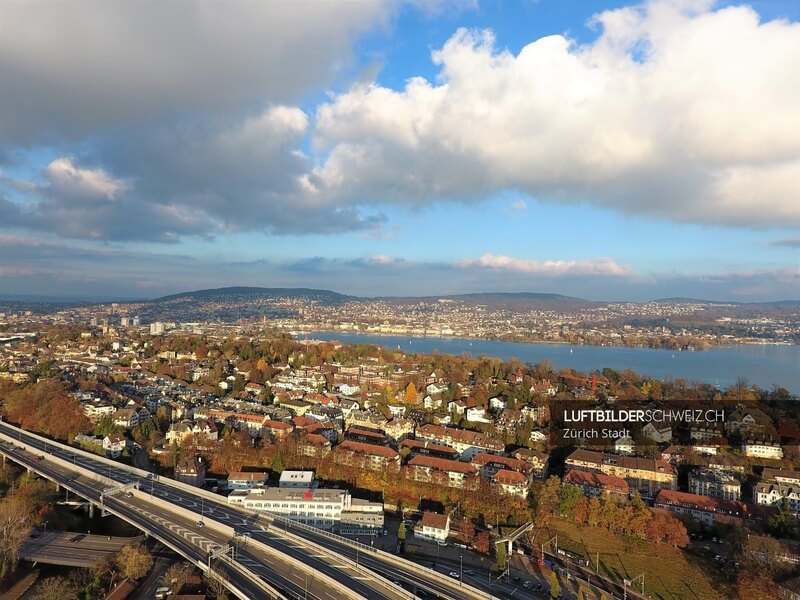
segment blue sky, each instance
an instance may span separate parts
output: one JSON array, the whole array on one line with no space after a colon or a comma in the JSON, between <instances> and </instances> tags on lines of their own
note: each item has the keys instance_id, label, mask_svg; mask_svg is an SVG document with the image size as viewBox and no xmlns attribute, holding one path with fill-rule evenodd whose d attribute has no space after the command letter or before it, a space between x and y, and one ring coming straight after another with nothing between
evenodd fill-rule
<instances>
[{"instance_id":1,"label":"blue sky","mask_svg":"<svg viewBox=\"0 0 800 600\"><path fill-rule=\"evenodd\" d=\"M309 286L362 295L416 295L501 290L556 292L592 299L643 300L674 295L749 302L800 297L800 76L790 66L800 61L800 5L795 1L717 2L706 0L654 0L647 2L484 1L303 3L303 7L273 3L184 3L168 8L122 0L116 3L82 2L41 11L23 3L5 7L0 33L0 96L0 267L0 293L139 298L222 285Z\"/></svg>"}]
</instances>

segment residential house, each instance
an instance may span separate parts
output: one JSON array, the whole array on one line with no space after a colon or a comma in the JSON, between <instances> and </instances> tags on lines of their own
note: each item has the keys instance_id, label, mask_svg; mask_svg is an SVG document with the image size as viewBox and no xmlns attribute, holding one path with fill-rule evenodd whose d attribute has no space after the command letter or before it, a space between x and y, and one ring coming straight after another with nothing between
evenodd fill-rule
<instances>
[{"instance_id":1,"label":"residential house","mask_svg":"<svg viewBox=\"0 0 800 600\"><path fill-rule=\"evenodd\" d=\"M649 422L642 429L642 434L656 444L669 443L672 441L672 429L670 425L661 423Z\"/></svg>"},{"instance_id":2,"label":"residential house","mask_svg":"<svg viewBox=\"0 0 800 600\"><path fill-rule=\"evenodd\" d=\"M112 415L112 421L114 425L128 429L135 428L139 423L139 417L137 411L131 408L122 408L115 411Z\"/></svg>"},{"instance_id":3,"label":"residential house","mask_svg":"<svg viewBox=\"0 0 800 600\"><path fill-rule=\"evenodd\" d=\"M232 472L228 474L227 487L231 490L247 490L267 485L268 473L263 471L257 472Z\"/></svg>"},{"instance_id":4,"label":"residential house","mask_svg":"<svg viewBox=\"0 0 800 600\"><path fill-rule=\"evenodd\" d=\"M121 434L111 434L104 437L102 441L102 446L105 453L109 458L119 458L127 446L128 442L127 438Z\"/></svg>"},{"instance_id":5,"label":"residential house","mask_svg":"<svg viewBox=\"0 0 800 600\"><path fill-rule=\"evenodd\" d=\"M448 515L443 515L427 511L424 511L421 519L415 528L414 537L423 539L438 543L444 544L449 536L450 526L450 520Z\"/></svg>"},{"instance_id":6,"label":"residential house","mask_svg":"<svg viewBox=\"0 0 800 600\"><path fill-rule=\"evenodd\" d=\"M206 465L204 459L199 456L182 458L175 468L175 479L183 483L199 487L202 487L205 483Z\"/></svg>"}]
</instances>

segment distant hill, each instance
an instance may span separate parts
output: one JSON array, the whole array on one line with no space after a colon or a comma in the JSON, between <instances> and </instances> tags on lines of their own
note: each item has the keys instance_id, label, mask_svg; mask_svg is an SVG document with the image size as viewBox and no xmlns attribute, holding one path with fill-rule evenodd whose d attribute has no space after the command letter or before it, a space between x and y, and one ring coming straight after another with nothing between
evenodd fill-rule
<instances>
[{"instance_id":1,"label":"distant hill","mask_svg":"<svg viewBox=\"0 0 800 600\"><path fill-rule=\"evenodd\" d=\"M471 305L484 305L496 308L522 309L541 308L577 309L605 303L597 303L582 299L553 293L515 292L485 292L483 293L474 293L420 297L388 297L380 299L391 303L400 304L413 302L447 300L458 301Z\"/></svg>"},{"instance_id":2,"label":"distant hill","mask_svg":"<svg viewBox=\"0 0 800 600\"><path fill-rule=\"evenodd\" d=\"M328 290L305 288L274 288L237 286L239 287L230 287L200 290L178 293L154 299L152 303L164 303L178 300L197 301L232 300L241 300L247 298L306 298L332 304L338 304L355 298Z\"/></svg>"},{"instance_id":3,"label":"distant hill","mask_svg":"<svg viewBox=\"0 0 800 600\"><path fill-rule=\"evenodd\" d=\"M684 297L670 297L666 298L661 298L653 300L653 302L676 304L740 304L740 302L732 301L718 301Z\"/></svg>"}]
</instances>

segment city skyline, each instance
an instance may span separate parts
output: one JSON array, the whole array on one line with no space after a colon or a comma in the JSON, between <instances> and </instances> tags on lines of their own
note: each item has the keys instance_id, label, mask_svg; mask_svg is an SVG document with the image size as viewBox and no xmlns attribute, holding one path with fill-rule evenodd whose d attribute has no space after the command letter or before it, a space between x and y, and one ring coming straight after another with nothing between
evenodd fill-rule
<instances>
[{"instance_id":1,"label":"city skyline","mask_svg":"<svg viewBox=\"0 0 800 600\"><path fill-rule=\"evenodd\" d=\"M0 294L147 299L181 291L239 285L322 288L359 296L422 296L495 291L558 293L593 300L647 300L676 296L744 302L800 299L800 119L800 77L792 67L800 57L800 6L781 1L725 2L664 0L647 2L442 2L303 4L303 8L268 3L151 5L83 2L37 11L34 3L5 4L0 33L0 157Z\"/></svg>"}]
</instances>

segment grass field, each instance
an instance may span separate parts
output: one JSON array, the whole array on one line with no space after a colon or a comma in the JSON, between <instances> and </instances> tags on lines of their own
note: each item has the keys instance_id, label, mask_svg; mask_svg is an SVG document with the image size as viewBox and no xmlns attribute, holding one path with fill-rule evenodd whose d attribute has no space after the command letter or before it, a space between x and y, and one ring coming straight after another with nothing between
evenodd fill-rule
<instances>
[{"instance_id":1,"label":"grass field","mask_svg":"<svg viewBox=\"0 0 800 600\"><path fill-rule=\"evenodd\" d=\"M580 525L560 520L553 520L547 529L541 529L536 532L536 543L541 543L557 534L559 547L581 554L594 565L599 552L600 569L602 573L618 581L624 578L632 579L645 572L645 591L655 599L662 600L728 600L735 596L735 588L717 571L715 563L711 560L661 545L645 542L628 542L604 530Z\"/></svg>"}]
</instances>

